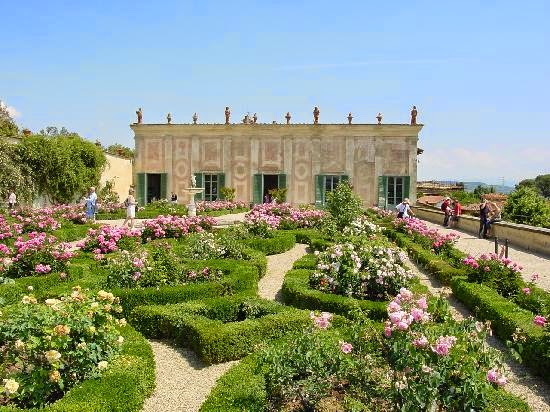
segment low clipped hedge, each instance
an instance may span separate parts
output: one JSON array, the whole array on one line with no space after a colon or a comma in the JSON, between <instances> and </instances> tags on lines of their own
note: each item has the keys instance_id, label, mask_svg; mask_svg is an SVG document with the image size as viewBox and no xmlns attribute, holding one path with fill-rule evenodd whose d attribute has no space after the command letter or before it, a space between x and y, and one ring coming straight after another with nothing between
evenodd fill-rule
<instances>
[{"instance_id":1,"label":"low clipped hedge","mask_svg":"<svg viewBox=\"0 0 550 412\"><path fill-rule=\"evenodd\" d=\"M250 355L234 366L218 380L216 385L200 408L200 412L239 412L243 411L252 412L258 412L265 411L268 405L267 394L265 388L265 381L263 375L255 371L257 359L255 355ZM530 408L523 400L500 389L493 389L488 392L487 400L488 404L483 412L529 412ZM366 412L371 409L358 409L357 412L362 411Z\"/></svg>"},{"instance_id":2,"label":"low clipped hedge","mask_svg":"<svg viewBox=\"0 0 550 412\"><path fill-rule=\"evenodd\" d=\"M314 250L322 251L333 244L333 242L318 230L314 229L296 229L288 231L291 232L296 236L296 242L298 243L307 244L311 250L316 251Z\"/></svg>"},{"instance_id":3,"label":"low clipped hedge","mask_svg":"<svg viewBox=\"0 0 550 412\"><path fill-rule=\"evenodd\" d=\"M64 397L39 411L78 412L132 412L141 410L145 399L152 394L155 384L155 364L151 347L145 339L131 327L127 326L121 329L121 333L125 338L121 354L111 362L109 362L109 367L98 379L87 379L67 392ZM0 406L0 412L37 411L37 409L21 409L13 407Z\"/></svg>"},{"instance_id":4,"label":"low clipped hedge","mask_svg":"<svg viewBox=\"0 0 550 412\"><path fill-rule=\"evenodd\" d=\"M387 308L388 302L384 301L374 301L357 299L340 295L327 293L314 289L309 286L309 277L311 273L312 269L293 269L286 273L282 289L282 294L285 304L304 309L320 310L347 316L357 307L364 311L368 311L369 318L380 320L387 318ZM422 285L418 283L414 283L410 288L416 292L426 293L427 289Z\"/></svg>"},{"instance_id":5,"label":"low clipped hedge","mask_svg":"<svg viewBox=\"0 0 550 412\"><path fill-rule=\"evenodd\" d=\"M138 288L134 289L116 288L111 291L121 299L121 304L127 316L136 306L145 305L160 305L171 304L200 299L239 294L256 295L259 276L258 267L248 261L223 259L222 260L188 261L186 266L200 268L208 267L215 270L221 270L229 273L218 281L195 283L177 286L165 286L154 288Z\"/></svg>"},{"instance_id":6,"label":"low clipped hedge","mask_svg":"<svg viewBox=\"0 0 550 412\"><path fill-rule=\"evenodd\" d=\"M452 283L452 289L455 296L475 313L477 317L491 321L492 328L500 339L511 342L513 333L519 328L526 337L526 341L522 344L523 348L521 355L524 362L536 373L542 376L545 381L550 382L550 335L545 333L543 329L533 324L533 313L520 307L516 304L498 294L495 290L483 285L467 282L465 278L455 278Z\"/></svg>"},{"instance_id":7,"label":"low clipped hedge","mask_svg":"<svg viewBox=\"0 0 550 412\"><path fill-rule=\"evenodd\" d=\"M205 363L210 364L239 359L252 352L256 346L285 335L302 329L311 322L308 311L301 311L267 300L245 296L234 296L169 305L137 306L132 312L129 319L132 325L149 338L173 338L179 344L194 350ZM252 314L245 318L241 312L244 304Z\"/></svg>"},{"instance_id":8,"label":"low clipped hedge","mask_svg":"<svg viewBox=\"0 0 550 412\"><path fill-rule=\"evenodd\" d=\"M252 249L260 251L266 255L271 255L283 253L291 249L296 243L296 236L292 232L282 231L275 231L272 238L252 238L243 240L242 243Z\"/></svg>"}]
</instances>

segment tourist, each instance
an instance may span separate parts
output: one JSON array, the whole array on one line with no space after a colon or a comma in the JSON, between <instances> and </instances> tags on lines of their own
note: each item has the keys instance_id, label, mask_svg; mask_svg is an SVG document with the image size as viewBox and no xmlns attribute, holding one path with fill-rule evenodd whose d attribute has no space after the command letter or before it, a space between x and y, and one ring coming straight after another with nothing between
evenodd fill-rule
<instances>
[{"instance_id":1,"label":"tourist","mask_svg":"<svg viewBox=\"0 0 550 412\"><path fill-rule=\"evenodd\" d=\"M452 211L450 205L450 197L447 196L441 205L441 209L444 213L444 218L443 225L444 227L448 227L449 223L449 219L451 215Z\"/></svg>"},{"instance_id":2,"label":"tourist","mask_svg":"<svg viewBox=\"0 0 550 412\"><path fill-rule=\"evenodd\" d=\"M96 218L97 206L97 195L95 191L95 187L90 187L88 196L86 199L86 218L91 220L95 223Z\"/></svg>"},{"instance_id":3,"label":"tourist","mask_svg":"<svg viewBox=\"0 0 550 412\"><path fill-rule=\"evenodd\" d=\"M495 223L501 221L501 210L495 202L487 202L487 205L489 209L488 215L487 230L489 234L493 223Z\"/></svg>"},{"instance_id":4,"label":"tourist","mask_svg":"<svg viewBox=\"0 0 550 412\"><path fill-rule=\"evenodd\" d=\"M136 207L137 203L134 196L134 189L130 188L129 191L128 197L124 200L124 205L126 209L126 218L122 225L124 227L130 220L130 226L131 230L134 226L134 222L136 211Z\"/></svg>"},{"instance_id":5,"label":"tourist","mask_svg":"<svg viewBox=\"0 0 550 412\"><path fill-rule=\"evenodd\" d=\"M171 195L171 203L176 204L177 204L178 197L176 193L174 192L172 192Z\"/></svg>"},{"instance_id":6,"label":"tourist","mask_svg":"<svg viewBox=\"0 0 550 412\"><path fill-rule=\"evenodd\" d=\"M405 219L411 217L409 216L414 216L414 214L411 209L410 206L410 202L408 198L405 198L401 203L396 206L396 208L398 212L397 217Z\"/></svg>"},{"instance_id":7,"label":"tourist","mask_svg":"<svg viewBox=\"0 0 550 412\"><path fill-rule=\"evenodd\" d=\"M8 209L11 210L15 208L16 202L16 196L13 190L14 189L11 189L9 194L8 201Z\"/></svg>"},{"instance_id":8,"label":"tourist","mask_svg":"<svg viewBox=\"0 0 550 412\"><path fill-rule=\"evenodd\" d=\"M482 201L479 206L480 227L479 230L479 238L486 238L489 227L489 212L490 210L487 201L483 198L482 197Z\"/></svg>"},{"instance_id":9,"label":"tourist","mask_svg":"<svg viewBox=\"0 0 550 412\"><path fill-rule=\"evenodd\" d=\"M266 192L264 196L264 203L272 203L272 199L270 194Z\"/></svg>"},{"instance_id":10,"label":"tourist","mask_svg":"<svg viewBox=\"0 0 550 412\"><path fill-rule=\"evenodd\" d=\"M453 199L453 203L452 214L450 221L450 227L455 227L455 229L458 225L460 215L461 217L462 212L462 208L460 203L457 199Z\"/></svg>"}]
</instances>

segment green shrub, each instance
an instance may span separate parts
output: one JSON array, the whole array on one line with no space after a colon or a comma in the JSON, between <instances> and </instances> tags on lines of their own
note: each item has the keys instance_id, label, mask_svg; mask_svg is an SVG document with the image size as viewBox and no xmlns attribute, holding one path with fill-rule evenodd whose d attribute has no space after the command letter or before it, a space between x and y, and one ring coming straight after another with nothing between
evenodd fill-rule
<instances>
[{"instance_id":1,"label":"green shrub","mask_svg":"<svg viewBox=\"0 0 550 412\"><path fill-rule=\"evenodd\" d=\"M550 228L550 206L542 196L538 193L536 189L529 187L520 187L509 195L503 209L503 217L507 220L517 223Z\"/></svg>"},{"instance_id":2,"label":"green shrub","mask_svg":"<svg viewBox=\"0 0 550 412\"><path fill-rule=\"evenodd\" d=\"M272 237L268 238L254 237L243 240L242 243L253 249L263 252L266 255L280 254L289 250L296 244L296 237L293 233L285 231L272 231Z\"/></svg>"},{"instance_id":3,"label":"green shrub","mask_svg":"<svg viewBox=\"0 0 550 412\"><path fill-rule=\"evenodd\" d=\"M310 322L308 311L300 311L266 300L249 297L235 296L162 306L139 306L132 311L129 321L140 331L150 338L174 338L178 344L188 347L195 351L205 363L210 364L239 359L255 350L256 346L301 329Z\"/></svg>"},{"instance_id":4,"label":"green shrub","mask_svg":"<svg viewBox=\"0 0 550 412\"><path fill-rule=\"evenodd\" d=\"M339 231L343 230L345 227L350 226L352 222L362 214L362 207L363 203L360 197L354 193L351 186L348 181L342 181L333 192L327 193L326 210L330 212L331 216L336 225L336 229Z\"/></svg>"},{"instance_id":5,"label":"green shrub","mask_svg":"<svg viewBox=\"0 0 550 412\"><path fill-rule=\"evenodd\" d=\"M550 368L550 334L545 334L542 328L533 325L533 313L519 307L513 302L501 296L494 290L486 286L467 282L465 278L454 278L452 284L452 289L455 296L469 308L481 319L490 320L494 331L503 341L511 341L518 350L524 361L534 372L540 374L548 383L550 376L547 372Z\"/></svg>"},{"instance_id":6,"label":"green shrub","mask_svg":"<svg viewBox=\"0 0 550 412\"><path fill-rule=\"evenodd\" d=\"M144 401L152 394L155 383L155 365L152 350L148 342L131 327L127 326L121 329L121 334L124 338L121 354L111 362L109 368L98 378L85 380L65 394L63 398L41 410L47 412L136 412L141 411ZM0 412L12 412L30 410L4 406L0 406Z\"/></svg>"}]
</instances>

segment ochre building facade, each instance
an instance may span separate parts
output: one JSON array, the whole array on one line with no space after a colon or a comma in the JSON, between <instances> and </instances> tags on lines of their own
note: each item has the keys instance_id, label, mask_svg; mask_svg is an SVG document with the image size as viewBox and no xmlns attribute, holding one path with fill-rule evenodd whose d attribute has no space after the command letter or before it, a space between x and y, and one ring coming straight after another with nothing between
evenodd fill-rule
<instances>
[{"instance_id":1,"label":"ochre building facade","mask_svg":"<svg viewBox=\"0 0 550 412\"><path fill-rule=\"evenodd\" d=\"M264 201L268 190L275 188L288 188L287 201L294 204L323 204L329 191L333 190L340 181L349 180L366 205L390 207L406 197L416 201L417 143L422 125L388 124L347 124L229 124L134 124L130 125L135 135L135 178L138 202L142 204L155 199L170 198L172 192L177 194L179 204L190 200L183 195L184 189L190 186L192 174L196 177L197 187L205 187L205 193L196 197L208 200L221 200L221 187L236 188L236 199L256 203Z\"/></svg>"}]
</instances>

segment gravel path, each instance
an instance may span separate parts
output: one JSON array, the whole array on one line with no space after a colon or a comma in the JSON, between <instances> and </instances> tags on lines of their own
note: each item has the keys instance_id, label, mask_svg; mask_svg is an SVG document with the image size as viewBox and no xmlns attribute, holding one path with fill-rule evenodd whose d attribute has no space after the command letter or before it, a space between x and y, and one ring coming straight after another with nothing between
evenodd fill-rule
<instances>
[{"instance_id":1,"label":"gravel path","mask_svg":"<svg viewBox=\"0 0 550 412\"><path fill-rule=\"evenodd\" d=\"M523 266L522 275L525 281L530 282L532 273L538 273L540 277L536 284L541 288L550 291L550 259L541 256L533 253L509 246L509 258ZM427 221L423 221L431 228L435 228L443 232L450 231L454 231L460 234L460 238L457 243L456 247L466 253L477 256L494 252L494 240L481 239L469 233L458 230L445 228L442 226Z\"/></svg>"},{"instance_id":2,"label":"gravel path","mask_svg":"<svg viewBox=\"0 0 550 412\"><path fill-rule=\"evenodd\" d=\"M492 336L487 339L488 344L502 352L505 356L505 362L506 374L509 379L509 383L505 386L505 390L525 400L534 412L550 412L550 385L544 382L541 378L530 373L527 367L506 356L507 350L506 346L496 337ZM407 264L420 279L423 284L427 285L430 292L435 295L441 294L447 297L455 319L462 319L473 315L468 308L454 297L450 288L442 286L440 282L412 261L408 260Z\"/></svg>"},{"instance_id":3,"label":"gravel path","mask_svg":"<svg viewBox=\"0 0 550 412\"><path fill-rule=\"evenodd\" d=\"M267 256L267 274L259 281L258 290L258 295L263 298L267 299L280 301L280 292L286 272L292 268L293 263L307 253L306 250L306 245L300 244L296 244L293 248L286 252L279 254Z\"/></svg>"},{"instance_id":4,"label":"gravel path","mask_svg":"<svg viewBox=\"0 0 550 412\"><path fill-rule=\"evenodd\" d=\"M196 412L207 397L217 381L236 361L207 366L192 351L174 346L170 341L150 341L155 356L156 368L156 388L152 396L145 401L143 412Z\"/></svg>"}]
</instances>

